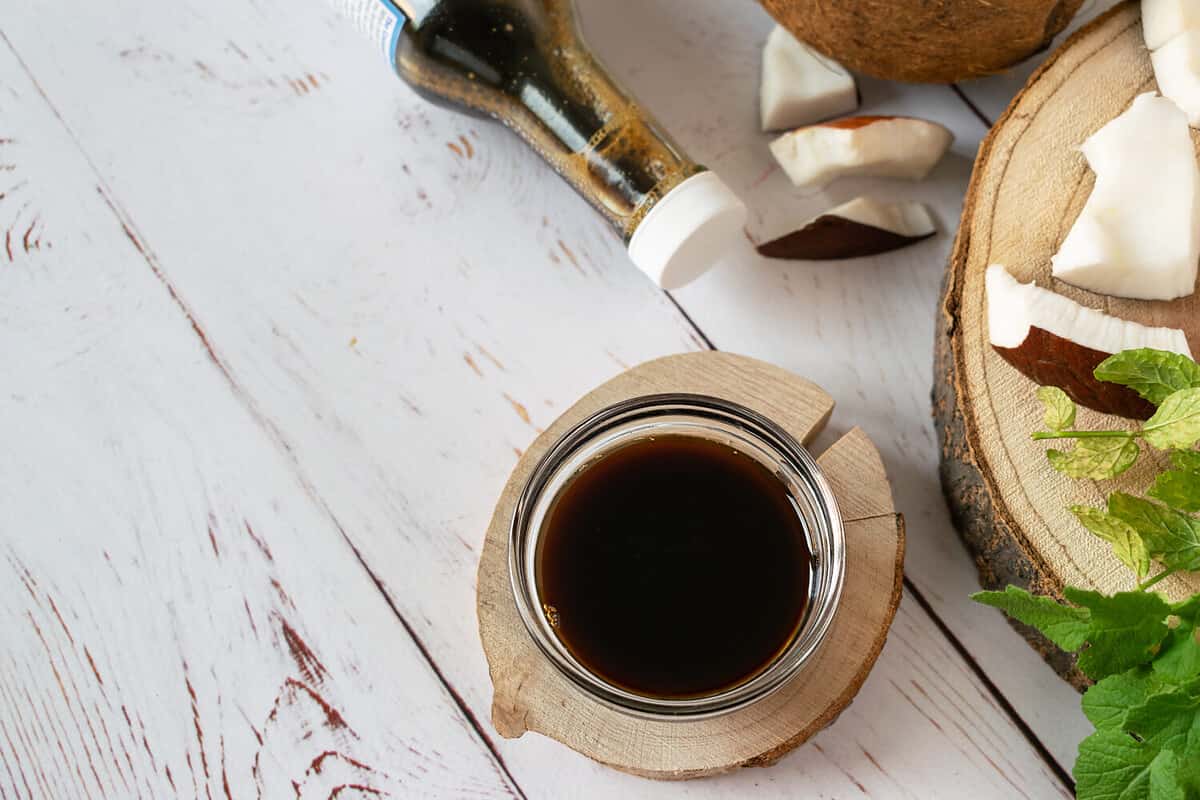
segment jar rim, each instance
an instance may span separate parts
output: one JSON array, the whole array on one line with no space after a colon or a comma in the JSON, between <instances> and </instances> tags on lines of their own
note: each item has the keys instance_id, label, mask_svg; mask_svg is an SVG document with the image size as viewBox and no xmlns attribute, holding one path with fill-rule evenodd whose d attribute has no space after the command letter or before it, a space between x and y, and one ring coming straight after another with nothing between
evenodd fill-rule
<instances>
[{"instance_id":1,"label":"jar rim","mask_svg":"<svg viewBox=\"0 0 1200 800\"><path fill-rule=\"evenodd\" d=\"M637 396L602 408L571 427L541 456L522 489L510 523L508 556L511 587L524 626L541 652L560 673L590 697L628 714L656 719L696 719L728 713L766 697L790 681L811 658L825 638L839 603L845 570L845 533L836 497L812 455L792 435L760 413L739 404L706 394L671 393ZM697 436L721 436L758 453L760 463L770 467L791 495L809 539L811 555L809 599L796 633L776 657L744 681L710 694L686 698L661 698L635 693L608 681L576 660L545 618L537 584L535 564L543 512L566 483L599 457L632 442L655 435L669 435L670 426Z\"/></svg>"}]
</instances>

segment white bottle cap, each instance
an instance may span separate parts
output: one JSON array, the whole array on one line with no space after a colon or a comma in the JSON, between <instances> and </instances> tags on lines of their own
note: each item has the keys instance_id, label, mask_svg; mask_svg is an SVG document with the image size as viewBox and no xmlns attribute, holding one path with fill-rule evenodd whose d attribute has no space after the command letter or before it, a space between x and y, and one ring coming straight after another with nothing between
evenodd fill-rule
<instances>
[{"instance_id":1,"label":"white bottle cap","mask_svg":"<svg viewBox=\"0 0 1200 800\"><path fill-rule=\"evenodd\" d=\"M703 171L686 179L671 190L652 207L635 230L628 246L629 255L635 264L666 290L681 287L704 273L736 243L742 240L748 212L745 205L714 172Z\"/></svg>"}]
</instances>

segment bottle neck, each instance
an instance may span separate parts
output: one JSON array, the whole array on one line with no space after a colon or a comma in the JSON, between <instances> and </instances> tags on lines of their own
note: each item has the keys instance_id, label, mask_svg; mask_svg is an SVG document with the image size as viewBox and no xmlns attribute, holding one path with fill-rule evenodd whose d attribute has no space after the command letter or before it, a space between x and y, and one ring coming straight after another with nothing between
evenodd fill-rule
<instances>
[{"instance_id":1,"label":"bottle neck","mask_svg":"<svg viewBox=\"0 0 1200 800\"><path fill-rule=\"evenodd\" d=\"M652 206L679 183L702 171L610 77L580 39L568 0L397 0L413 14L400 37L395 58L396 72L425 96L498 118L514 131L611 222L627 242Z\"/></svg>"},{"instance_id":2,"label":"bottle neck","mask_svg":"<svg viewBox=\"0 0 1200 800\"><path fill-rule=\"evenodd\" d=\"M409 20L411 24L419 26L436 5L438 0L390 0L403 15Z\"/></svg>"}]
</instances>

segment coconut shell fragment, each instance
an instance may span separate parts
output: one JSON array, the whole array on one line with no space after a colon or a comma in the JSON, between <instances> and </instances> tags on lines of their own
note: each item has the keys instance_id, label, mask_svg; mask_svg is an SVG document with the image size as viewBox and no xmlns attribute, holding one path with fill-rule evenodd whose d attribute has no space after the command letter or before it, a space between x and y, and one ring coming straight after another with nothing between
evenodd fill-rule
<instances>
[{"instance_id":1,"label":"coconut shell fragment","mask_svg":"<svg viewBox=\"0 0 1200 800\"><path fill-rule=\"evenodd\" d=\"M801 127L782 135L770 143L769 149L794 185L804 187L822 187L841 177L850 176L886 177L919 180L925 177L941 159L953 140L952 132L940 124L913 117L887 116L854 116Z\"/></svg>"},{"instance_id":2,"label":"coconut shell fragment","mask_svg":"<svg viewBox=\"0 0 1200 800\"><path fill-rule=\"evenodd\" d=\"M1182 329L1147 326L1083 306L1064 296L1032 283L1019 283L1001 264L987 267L986 285L989 340L995 351L1022 374L1039 384L1059 387L1078 403L1101 412L1145 420L1155 409L1131 389L1095 379L1093 370L1108 356L1124 350L1145 347L1192 356Z\"/></svg>"},{"instance_id":3,"label":"coconut shell fragment","mask_svg":"<svg viewBox=\"0 0 1200 800\"><path fill-rule=\"evenodd\" d=\"M764 257L797 260L834 260L864 257L893 251L934 236L936 228L926 208L918 203L884 204L868 198L856 199L823 213L797 230L756 246L758 251Z\"/></svg>"},{"instance_id":4,"label":"coconut shell fragment","mask_svg":"<svg viewBox=\"0 0 1200 800\"><path fill-rule=\"evenodd\" d=\"M760 111L762 130L767 131L789 129L854 111L860 102L856 85L852 76L836 62L817 53L780 26L776 26L768 36L763 51L760 90Z\"/></svg>"},{"instance_id":5,"label":"coconut shell fragment","mask_svg":"<svg viewBox=\"0 0 1200 800\"><path fill-rule=\"evenodd\" d=\"M1112 354L1085 347L1033 325L1024 341L1014 349L992 345L999 355L1037 384L1060 387L1078 404L1103 412L1134 419L1146 420L1154 413L1156 408L1130 388L1121 385L1095 380L1093 373L1095 368Z\"/></svg>"},{"instance_id":6,"label":"coconut shell fragment","mask_svg":"<svg viewBox=\"0 0 1200 800\"><path fill-rule=\"evenodd\" d=\"M1082 142L1080 150L1095 174L1094 188L1052 260L1052 276L1083 289L1112 296L1150 300L1171 300L1194 293L1200 249L1200 176L1186 114L1171 100L1149 92L1138 95L1129 107Z\"/></svg>"}]
</instances>

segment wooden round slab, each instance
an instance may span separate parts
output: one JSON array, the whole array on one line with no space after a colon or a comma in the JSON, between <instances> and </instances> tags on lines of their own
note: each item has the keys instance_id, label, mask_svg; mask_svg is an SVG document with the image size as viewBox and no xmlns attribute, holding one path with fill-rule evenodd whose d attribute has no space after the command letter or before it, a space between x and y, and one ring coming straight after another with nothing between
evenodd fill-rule
<instances>
[{"instance_id":1,"label":"wooden round slab","mask_svg":"<svg viewBox=\"0 0 1200 800\"><path fill-rule=\"evenodd\" d=\"M900 598L904 547L903 520L895 511L887 478L877 449L859 429L851 430L817 459L837 497L845 522L847 561L842 599L827 638L809 666L773 695L748 708L707 720L666 722L634 718L586 697L544 658L521 623L510 586L507 558L509 528L516 500L536 462L567 429L604 406L639 395L672 392L707 394L739 403L768 417L806 445L823 428L833 408L833 401L821 388L784 370L749 358L714 352L669 356L631 369L588 394L541 434L519 461L500 498L486 537L478 578L478 611L481 637L494 689L492 716L497 732L510 739L529 731L540 732L606 765L649 778L680 779L707 776L746 766L767 766L831 723L853 699L880 652Z\"/></svg>"},{"instance_id":2,"label":"wooden round slab","mask_svg":"<svg viewBox=\"0 0 1200 800\"><path fill-rule=\"evenodd\" d=\"M1138 3L1127 1L1075 34L1035 73L984 142L978 156L944 286L935 355L934 413L942 436L942 482L960 531L977 558L984 585L996 588L1010 583L1057 595L1065 584L1115 591L1133 588L1133 575L1112 556L1109 546L1083 529L1066 508L1070 504L1102 505L1107 493L1119 489L1141 494L1149 484L1155 459L1148 458L1116 481L1074 481L1052 470L1045 457L1047 443L1030 441L1029 433L1042 427L1042 409L1035 396L1036 386L998 356L988 342L984 277L988 264L1003 263L1018 280L1036 282L1088 306L1144 323L1185 329L1193 352L1200 352L1200 299L1196 295L1171 302L1124 300L1091 293L1050 278L1050 261L1092 190L1093 176L1078 148L1088 136L1128 107L1137 94L1157 89L1148 54L1143 44ZM1060 673L1079 687L1086 682L1070 658L1026 628L1024 632ZM1124 426L1129 423L1080 408L1078 427ZM1179 576L1160 585L1171 594L1200 591L1200 578Z\"/></svg>"}]
</instances>

